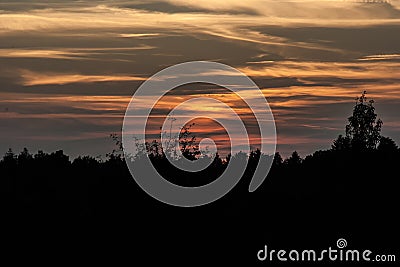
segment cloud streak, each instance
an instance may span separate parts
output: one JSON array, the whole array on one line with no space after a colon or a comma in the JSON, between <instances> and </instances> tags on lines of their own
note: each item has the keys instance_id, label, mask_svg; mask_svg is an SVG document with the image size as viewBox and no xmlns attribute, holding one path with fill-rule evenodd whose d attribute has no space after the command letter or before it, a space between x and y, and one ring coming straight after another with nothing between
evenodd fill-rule
<instances>
[{"instance_id":1,"label":"cloud streak","mask_svg":"<svg viewBox=\"0 0 400 267\"><path fill-rule=\"evenodd\" d=\"M123 75L94 75L72 74L48 73L39 73L27 70L21 70L21 76L23 80L22 84L25 86L48 85L62 85L74 83L83 83L106 82L112 82L135 81L143 81L147 78L133 76Z\"/></svg>"}]
</instances>

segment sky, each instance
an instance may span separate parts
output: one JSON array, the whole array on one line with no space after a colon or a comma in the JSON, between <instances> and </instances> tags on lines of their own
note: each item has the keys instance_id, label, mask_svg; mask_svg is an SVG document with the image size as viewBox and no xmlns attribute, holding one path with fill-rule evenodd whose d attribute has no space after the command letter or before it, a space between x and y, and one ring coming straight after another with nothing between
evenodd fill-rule
<instances>
[{"instance_id":1,"label":"sky","mask_svg":"<svg viewBox=\"0 0 400 267\"><path fill-rule=\"evenodd\" d=\"M400 0L393 0L388 3L362 3L354 1L310 1L306 0L286 1L265 0L231 1L208 0L106 1L23 1L0 1L0 154L11 148L17 152L26 146L32 153L40 149L49 152L62 149L73 158L79 155L103 156L112 150L111 133L120 133L126 108L135 90L148 78L164 68L187 61L202 60L220 62L236 68L252 78L260 88L269 103L276 121L278 143L277 150L286 156L296 149L303 157L318 149L328 149L335 138L344 132L344 128L357 96L366 89L369 97L374 99L377 113L384 123L382 133L400 143ZM180 101L195 96L212 96L239 108L242 116L248 115L236 97L223 89L210 85L185 87L162 99L159 107L169 110ZM206 126L198 127L199 132L212 132L223 141L224 130L215 124L205 131Z\"/></svg>"}]
</instances>

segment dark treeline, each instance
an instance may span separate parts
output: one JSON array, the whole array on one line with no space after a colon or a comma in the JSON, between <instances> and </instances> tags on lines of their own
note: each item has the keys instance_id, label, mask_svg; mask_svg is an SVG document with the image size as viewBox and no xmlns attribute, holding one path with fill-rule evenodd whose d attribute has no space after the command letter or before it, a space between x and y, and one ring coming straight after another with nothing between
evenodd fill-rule
<instances>
[{"instance_id":1,"label":"dark treeline","mask_svg":"<svg viewBox=\"0 0 400 267\"><path fill-rule=\"evenodd\" d=\"M395 198L399 183L397 171L400 163L400 150L392 139L380 135L382 121L378 119L372 101L367 101L364 93L357 101L345 131L345 136L340 135L333 143L331 149L314 153L302 159L296 151L286 159L282 159L279 153L275 154L271 170L262 187L253 194L262 200L267 197L313 199L320 200L334 198L373 201ZM112 135L117 147L112 153L107 154L107 160L100 160L90 156L81 156L72 160L60 150L50 154L40 151L32 156L26 148L18 154L14 154L11 149L6 153L0 163L0 191L3 201L9 203L9 210L24 213L33 213L42 212L55 215L98 215L107 214L107 207L130 207L138 201L142 207L146 200L153 203L141 190L130 176L121 151L121 143L117 135ZM157 143L153 142L146 147L155 168L169 181L184 186L197 186L206 184L219 177L229 163L229 156L222 159L217 154L212 163L207 169L197 173L188 173L171 166ZM247 188L260 155L260 150L250 152L247 169L239 184L225 199L230 203L246 201L248 197ZM189 159L195 159L199 152L194 142L194 138L187 138L190 133L188 127L181 142L183 155Z\"/></svg>"},{"instance_id":2,"label":"dark treeline","mask_svg":"<svg viewBox=\"0 0 400 267\"><path fill-rule=\"evenodd\" d=\"M398 223L397 214L400 201L398 167L400 163L400 150L392 139L381 136L382 121L378 119L372 101L367 101L364 93L357 101L352 114L346 127L344 136L340 135L333 143L330 149L316 152L302 159L296 151L285 160L276 152L270 173L260 188L253 193L248 193L248 186L260 155L259 151L253 151L249 157L249 164L243 177L235 188L220 200L206 206L192 209L185 209L168 206L158 202L143 192L131 177L122 155L117 149L108 155L106 160L101 160L88 156L79 157L72 160L61 151L48 154L40 151L32 156L25 148L19 155L9 150L0 162L0 195L4 215L30 218L69 218L92 217L103 219L154 220L166 223L172 220L180 225L187 220L206 226L227 218L232 222L244 221L259 225L269 225L270 231L282 234L284 227L295 225L309 227L309 238L337 234L373 232L382 234L385 229L397 229ZM155 166L169 181L186 186L196 186L208 183L219 176L229 162L229 158L223 159L217 156L211 166L200 173L188 175L169 166L163 154L153 147L149 152ZM188 147L186 153L187 158L191 155ZM118 138L113 136L119 146ZM348 229L350 223L353 227Z\"/></svg>"},{"instance_id":3,"label":"dark treeline","mask_svg":"<svg viewBox=\"0 0 400 267\"><path fill-rule=\"evenodd\" d=\"M32 156L25 148L20 154L14 154L10 149L0 162L0 192L3 203L8 203L9 211L35 214L43 212L47 215L64 216L106 215L108 205L114 212L116 207L134 207L138 202L141 207L147 202L155 204L134 182L122 157L113 155L104 161L88 156L81 157L71 160L61 151L48 154L40 151ZM306 199L341 201L361 201L372 205L399 198L399 185L398 166L400 162L400 151L390 139L386 140L376 149L365 151L333 149L313 153L303 159L295 152L284 161L278 152L276 154L269 174L263 185L254 193L261 202L263 198L294 199ZM230 160L215 158L210 167L188 177L187 173L170 165L165 157L153 158L153 162L161 174L169 181L185 186L197 186L208 183L219 177ZM248 186L260 155L258 150L250 154L248 166L242 179L232 192L223 198L234 205L239 202L248 200Z\"/></svg>"}]
</instances>

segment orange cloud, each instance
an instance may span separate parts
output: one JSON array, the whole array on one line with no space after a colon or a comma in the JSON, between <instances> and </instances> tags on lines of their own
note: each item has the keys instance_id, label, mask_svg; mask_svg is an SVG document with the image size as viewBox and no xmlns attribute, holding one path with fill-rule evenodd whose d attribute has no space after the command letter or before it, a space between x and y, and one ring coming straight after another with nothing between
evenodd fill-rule
<instances>
[{"instance_id":1,"label":"orange cloud","mask_svg":"<svg viewBox=\"0 0 400 267\"><path fill-rule=\"evenodd\" d=\"M22 84L25 86L46 85L61 85L73 83L82 83L105 82L110 82L133 81L142 81L146 80L146 78L134 76L122 75L94 75L72 74L50 73L40 73L27 70L21 70L21 76L23 80Z\"/></svg>"},{"instance_id":2,"label":"orange cloud","mask_svg":"<svg viewBox=\"0 0 400 267\"><path fill-rule=\"evenodd\" d=\"M392 78L400 75L400 62L360 62L359 61L353 62L327 62L305 61L279 61L262 65L259 64L255 67L249 66L238 68L248 76L257 77L328 77L351 78L359 79L362 78L367 79L376 78L381 79L388 78Z\"/></svg>"}]
</instances>

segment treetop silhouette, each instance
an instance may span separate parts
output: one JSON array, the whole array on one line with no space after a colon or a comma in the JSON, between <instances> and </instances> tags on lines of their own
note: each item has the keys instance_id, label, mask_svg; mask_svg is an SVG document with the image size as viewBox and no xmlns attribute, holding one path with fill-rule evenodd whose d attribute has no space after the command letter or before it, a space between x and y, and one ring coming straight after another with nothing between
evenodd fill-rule
<instances>
[{"instance_id":1,"label":"treetop silhouette","mask_svg":"<svg viewBox=\"0 0 400 267\"><path fill-rule=\"evenodd\" d=\"M368 101L366 96L367 92L365 91L360 95L362 96L356 98L356 103L353 109L353 113L348 119L348 123L345 128L345 136L341 135L333 142L332 149L335 150L349 150L360 151L375 150L382 139L381 132L383 123L381 119L377 119L377 115L375 111L374 100L372 99Z\"/></svg>"}]
</instances>

